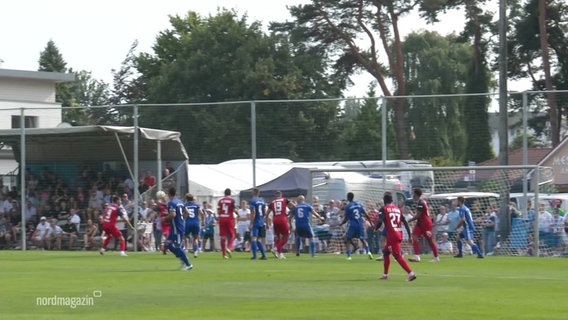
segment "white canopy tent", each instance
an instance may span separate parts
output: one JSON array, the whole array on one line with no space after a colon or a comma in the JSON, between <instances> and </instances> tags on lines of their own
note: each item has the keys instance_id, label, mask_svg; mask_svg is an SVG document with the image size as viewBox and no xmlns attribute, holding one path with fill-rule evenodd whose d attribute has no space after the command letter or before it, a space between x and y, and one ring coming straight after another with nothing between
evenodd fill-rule
<instances>
[{"instance_id":1,"label":"white canopy tent","mask_svg":"<svg viewBox=\"0 0 568 320\"><path fill-rule=\"evenodd\" d=\"M125 164L137 190L138 184L138 165L140 161L155 161L160 169L162 160L181 162L188 164L188 156L181 141L179 132L135 127L107 126L79 126L75 127L33 128L0 130L0 143L4 146L9 146L13 150L15 159L20 165L20 172L24 172L28 163L57 163L72 162L76 163L87 162L121 162ZM183 171L184 179L178 183L187 186L187 170ZM25 188L22 177L21 194L25 194ZM161 177L161 169L158 173L158 182ZM138 209L135 205L135 214ZM25 242L22 247L25 251ZM139 197L136 193L135 200Z\"/></svg>"},{"instance_id":2,"label":"white canopy tent","mask_svg":"<svg viewBox=\"0 0 568 320\"><path fill-rule=\"evenodd\" d=\"M241 190L245 190L253 187L253 168L251 164L247 163L223 163L211 165L188 165L189 186L189 190L199 201L215 201L224 196L224 189L230 188L233 196L238 196ZM260 185L276 178L282 175L291 169L294 166L290 164L256 164L256 185Z\"/></svg>"}]
</instances>

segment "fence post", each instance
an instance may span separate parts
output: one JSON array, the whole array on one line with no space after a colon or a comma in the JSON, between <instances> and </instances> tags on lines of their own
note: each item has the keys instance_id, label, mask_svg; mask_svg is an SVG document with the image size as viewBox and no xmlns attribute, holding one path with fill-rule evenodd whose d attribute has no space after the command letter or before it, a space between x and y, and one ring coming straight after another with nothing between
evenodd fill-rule
<instances>
[{"instance_id":1,"label":"fence post","mask_svg":"<svg viewBox=\"0 0 568 320\"><path fill-rule=\"evenodd\" d=\"M256 180L256 160L257 156L256 143L256 104L255 100L250 102L251 108L251 148L252 170L252 176L253 188L257 187Z\"/></svg>"},{"instance_id":2,"label":"fence post","mask_svg":"<svg viewBox=\"0 0 568 320\"><path fill-rule=\"evenodd\" d=\"M25 207L25 199L26 192L25 188L26 186L25 181L26 159L26 155L25 148L26 150L25 135L25 109L21 107L20 118L20 133L21 131L20 140L20 158L20 172L19 170L20 178L20 202L21 224L21 233L22 245L21 250L24 251L26 250L26 230Z\"/></svg>"},{"instance_id":3,"label":"fence post","mask_svg":"<svg viewBox=\"0 0 568 320\"><path fill-rule=\"evenodd\" d=\"M135 229L133 237L133 251L136 252L137 250L137 244L138 232L137 228L138 220L138 211L140 198L139 189L139 135L138 112L138 105L133 105L133 123L134 127L133 140L133 169L134 195L133 219Z\"/></svg>"}]
</instances>

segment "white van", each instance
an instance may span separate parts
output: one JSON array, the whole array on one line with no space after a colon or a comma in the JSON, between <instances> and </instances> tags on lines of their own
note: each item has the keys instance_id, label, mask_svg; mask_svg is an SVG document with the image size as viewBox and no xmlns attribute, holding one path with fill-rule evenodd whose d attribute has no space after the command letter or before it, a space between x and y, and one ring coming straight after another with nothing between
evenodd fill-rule
<instances>
[{"instance_id":1,"label":"white van","mask_svg":"<svg viewBox=\"0 0 568 320\"><path fill-rule=\"evenodd\" d=\"M381 200L385 191L391 191L398 201L407 199L400 189L400 182L397 178L385 179L374 179L356 172L322 172L319 176L313 177L312 196L318 196L320 201L337 200L346 199L347 192L353 192L355 196L355 200L363 203L367 200L371 200L376 203L377 201Z\"/></svg>"},{"instance_id":2,"label":"white van","mask_svg":"<svg viewBox=\"0 0 568 320\"><path fill-rule=\"evenodd\" d=\"M434 194L426 197L426 200L430 208L437 208L441 205L450 205L452 201L456 199L461 196L464 197L465 203L466 206L471 209L473 208L475 204L479 205L479 209L481 210L481 214L493 203L500 204L500 196L498 193L482 192L457 192L455 193L448 193ZM474 215L474 219L479 217L472 210L472 215Z\"/></svg>"}]
</instances>

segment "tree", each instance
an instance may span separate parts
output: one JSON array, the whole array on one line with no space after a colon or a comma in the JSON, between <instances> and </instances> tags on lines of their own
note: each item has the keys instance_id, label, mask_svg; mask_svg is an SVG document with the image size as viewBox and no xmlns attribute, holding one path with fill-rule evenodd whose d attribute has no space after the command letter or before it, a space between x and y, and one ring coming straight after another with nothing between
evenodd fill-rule
<instances>
[{"instance_id":1,"label":"tree","mask_svg":"<svg viewBox=\"0 0 568 320\"><path fill-rule=\"evenodd\" d=\"M523 147L523 133L521 129L517 130L517 131L514 139L509 146L509 151L512 151L520 149ZM543 147L543 146L534 135L530 134L527 137L527 146L528 148L532 148Z\"/></svg>"},{"instance_id":2,"label":"tree","mask_svg":"<svg viewBox=\"0 0 568 320\"><path fill-rule=\"evenodd\" d=\"M38 71L53 72L60 72L62 73L71 72L73 71L67 68L67 64L55 43L53 40L49 40L44 50L40 54ZM58 83L56 86L56 101L60 102L63 107L71 107L76 105L76 102L67 83Z\"/></svg>"},{"instance_id":3,"label":"tree","mask_svg":"<svg viewBox=\"0 0 568 320\"><path fill-rule=\"evenodd\" d=\"M408 113L408 122L411 129L410 151L413 158L422 159L441 157L458 160L463 164L467 139L463 124L469 120L464 117L464 97L441 97L435 95L446 94L461 94L465 92L468 79L468 73L472 58L470 46L459 41L455 35L451 35L444 37L434 32L423 31L411 33L402 44L402 49L405 56L405 77L409 94L418 95L430 95L434 97L410 99Z\"/></svg>"},{"instance_id":4,"label":"tree","mask_svg":"<svg viewBox=\"0 0 568 320\"><path fill-rule=\"evenodd\" d=\"M175 16L170 18L171 29L160 32L153 48L154 54L144 53L137 56L135 62L139 75L137 83L142 92L141 96L145 103L175 103L241 101L278 99L323 98L340 95L341 82L327 75L328 68L322 56L309 48L294 44L286 35L263 34L260 22L248 23L246 16L239 19L234 11L221 10L216 16L202 17L191 11L184 17ZM140 124L157 128L175 128L182 132L182 139L191 151L193 162L212 163L242 157L250 158L250 104L226 104L159 107L140 108ZM335 137L338 108L338 103L314 102L304 104L301 109L297 106L285 103L275 104L257 104L257 136L262 138L263 148L259 149L258 157L282 157L283 153L299 160L322 158L322 151L310 146L334 141Z\"/></svg>"},{"instance_id":5,"label":"tree","mask_svg":"<svg viewBox=\"0 0 568 320\"><path fill-rule=\"evenodd\" d=\"M373 160L382 159L383 155L382 150L382 115L376 94L375 88L376 84L372 83L369 87L366 98L362 104L357 100L348 100L345 106L345 110L341 119L341 135L339 140L342 144L336 160ZM392 123L387 114L387 143L389 143L387 150L386 159L390 159L389 155L394 157L396 147L394 129Z\"/></svg>"},{"instance_id":6,"label":"tree","mask_svg":"<svg viewBox=\"0 0 568 320\"><path fill-rule=\"evenodd\" d=\"M404 76L404 58L401 47L401 37L399 27L399 19L420 5L423 1L401 0L397 1L333 0L314 0L309 4L292 7L290 11L295 21L274 25L276 30L291 32L294 37L302 40L309 45L335 59L335 66L337 73L349 76L360 69L369 73L376 79L384 96L407 95L406 82ZM394 112L394 121L396 133L398 157L405 159L409 157L408 140L409 134L406 117L406 99L391 99ZM389 80L394 84L394 88L389 88Z\"/></svg>"},{"instance_id":7,"label":"tree","mask_svg":"<svg viewBox=\"0 0 568 320\"><path fill-rule=\"evenodd\" d=\"M76 81L68 85L66 88L76 105L70 107L64 108L63 115L63 121L77 125L93 125L108 124L113 123L107 118L103 117L106 108L100 108L109 103L109 93L108 86L105 82L93 78L91 72L83 70L76 73Z\"/></svg>"},{"instance_id":8,"label":"tree","mask_svg":"<svg viewBox=\"0 0 568 320\"><path fill-rule=\"evenodd\" d=\"M553 0L551 1L529 0L518 4L511 10L510 19L512 26L511 39L509 45L509 62L508 66L511 78L516 79L528 77L532 80L534 90L547 91L568 89L568 40L566 36L568 32L568 26L565 22L568 18L568 6L562 1ZM535 113L542 112L548 113L549 117L541 117L533 123L537 132L547 125L543 122L550 122L550 133L553 146L559 145L560 137L560 129L562 116L568 112L568 98L560 96L549 91L545 96L545 102L542 96L529 95L532 108Z\"/></svg>"},{"instance_id":9,"label":"tree","mask_svg":"<svg viewBox=\"0 0 568 320\"><path fill-rule=\"evenodd\" d=\"M489 93L492 86L492 79L488 64L491 37L497 33L496 25L492 21L494 14L486 9L487 0L458 0L454 1L434 0L423 3L422 16L432 23L438 22L439 13L452 9L460 9L464 10L466 22L464 29L460 34L459 41L470 44L472 57L468 72L469 77L466 82L465 93ZM465 124L467 139L465 154L465 160L477 162L481 162L492 158L491 143L491 138L489 130L488 111L490 100L488 96L470 96L465 98L464 105Z\"/></svg>"}]
</instances>

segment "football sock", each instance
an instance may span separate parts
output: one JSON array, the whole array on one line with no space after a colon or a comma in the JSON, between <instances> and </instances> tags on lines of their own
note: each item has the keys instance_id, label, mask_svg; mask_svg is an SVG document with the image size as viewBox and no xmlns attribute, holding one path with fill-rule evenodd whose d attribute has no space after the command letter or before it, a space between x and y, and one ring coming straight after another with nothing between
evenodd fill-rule
<instances>
[{"instance_id":1,"label":"football sock","mask_svg":"<svg viewBox=\"0 0 568 320\"><path fill-rule=\"evenodd\" d=\"M315 250L316 246L315 242L311 241L313 242L310 242L310 252L312 257L315 256Z\"/></svg>"},{"instance_id":2,"label":"football sock","mask_svg":"<svg viewBox=\"0 0 568 320\"><path fill-rule=\"evenodd\" d=\"M296 237L296 253L300 253L301 251L301 239L300 237Z\"/></svg>"},{"instance_id":3,"label":"football sock","mask_svg":"<svg viewBox=\"0 0 568 320\"><path fill-rule=\"evenodd\" d=\"M264 246L261 241L257 240L256 243L257 246L261 253L261 256L264 257L266 256L265 250ZM253 243L254 245L254 242Z\"/></svg>"},{"instance_id":4,"label":"football sock","mask_svg":"<svg viewBox=\"0 0 568 320\"><path fill-rule=\"evenodd\" d=\"M351 249L348 249L347 252L346 251L348 257L351 257L352 251Z\"/></svg>"},{"instance_id":5,"label":"football sock","mask_svg":"<svg viewBox=\"0 0 568 320\"><path fill-rule=\"evenodd\" d=\"M437 257L438 255L438 250L436 242L433 239L429 239L429 241L430 247L433 253L434 257Z\"/></svg>"},{"instance_id":6,"label":"football sock","mask_svg":"<svg viewBox=\"0 0 568 320\"><path fill-rule=\"evenodd\" d=\"M366 245L364 249L365 249L365 253L368 254L370 251L370 249L368 245Z\"/></svg>"},{"instance_id":7,"label":"football sock","mask_svg":"<svg viewBox=\"0 0 568 320\"><path fill-rule=\"evenodd\" d=\"M223 256L227 255L226 254L226 239L225 237L221 237L220 241L221 249Z\"/></svg>"},{"instance_id":8,"label":"football sock","mask_svg":"<svg viewBox=\"0 0 568 320\"><path fill-rule=\"evenodd\" d=\"M108 245L112 238L112 236L111 238L110 236L106 238L103 243L102 246L103 249L106 249L107 245Z\"/></svg>"},{"instance_id":9,"label":"football sock","mask_svg":"<svg viewBox=\"0 0 568 320\"><path fill-rule=\"evenodd\" d=\"M412 272L412 271L407 262L404 258L404 257L400 255L399 255L394 256L394 257L402 268L408 273Z\"/></svg>"},{"instance_id":10,"label":"football sock","mask_svg":"<svg viewBox=\"0 0 568 320\"><path fill-rule=\"evenodd\" d=\"M478 244L473 243L471 246L473 252L475 252L478 256L482 256L482 252L481 251L477 245Z\"/></svg>"},{"instance_id":11,"label":"football sock","mask_svg":"<svg viewBox=\"0 0 568 320\"><path fill-rule=\"evenodd\" d=\"M413 239L413 247L414 253L415 255L419 255L420 254L420 250L419 241L417 239Z\"/></svg>"},{"instance_id":12,"label":"football sock","mask_svg":"<svg viewBox=\"0 0 568 320\"><path fill-rule=\"evenodd\" d=\"M388 274L390 265L390 253L386 253L388 254L384 254L384 274Z\"/></svg>"},{"instance_id":13,"label":"football sock","mask_svg":"<svg viewBox=\"0 0 568 320\"><path fill-rule=\"evenodd\" d=\"M257 255L257 245L258 241L251 241L251 247L252 257L256 259Z\"/></svg>"},{"instance_id":14,"label":"football sock","mask_svg":"<svg viewBox=\"0 0 568 320\"><path fill-rule=\"evenodd\" d=\"M126 247L126 243L124 239L123 239L121 240L120 241L120 251L125 251Z\"/></svg>"},{"instance_id":15,"label":"football sock","mask_svg":"<svg viewBox=\"0 0 568 320\"><path fill-rule=\"evenodd\" d=\"M458 249L458 255L462 255L463 245L461 240L460 239L457 243Z\"/></svg>"}]
</instances>

